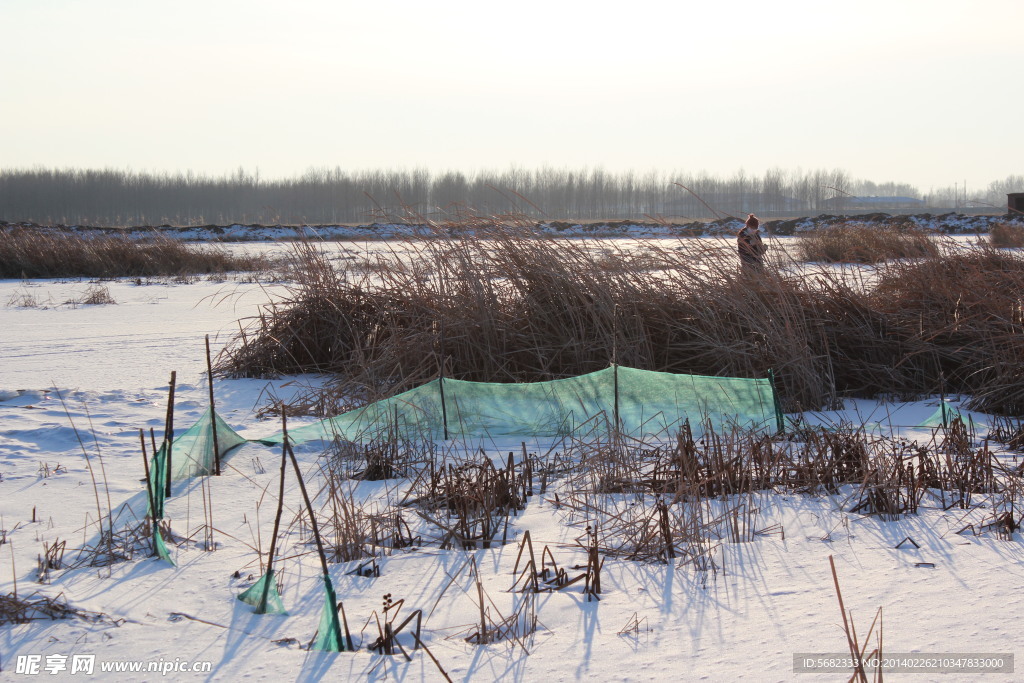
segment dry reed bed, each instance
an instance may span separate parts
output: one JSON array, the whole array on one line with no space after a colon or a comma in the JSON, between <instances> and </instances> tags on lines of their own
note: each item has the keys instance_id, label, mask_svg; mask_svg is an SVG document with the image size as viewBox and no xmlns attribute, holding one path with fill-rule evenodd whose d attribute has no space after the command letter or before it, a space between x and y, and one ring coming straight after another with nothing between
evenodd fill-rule
<instances>
[{"instance_id":1,"label":"dry reed bed","mask_svg":"<svg viewBox=\"0 0 1024 683\"><path fill-rule=\"evenodd\" d=\"M829 429L806 429L779 440L743 431L709 432L696 441L686 428L679 433L675 444L647 443L615 437L567 444L573 466L545 499L561 510L568 524L588 528L586 537L595 536L601 555L631 560L668 561L676 559L704 570L714 570L716 543L745 543L764 535L785 536L785 528L762 515L761 506L772 504L764 493L831 495L843 511L891 520L917 513L921 504L934 508L983 511L984 520L955 532L977 534L992 531L1007 539L1020 527L1022 474L984 440L977 439L969 425L956 418L948 427L934 429L929 440L919 443L867 431L864 426L838 425Z\"/></svg>"},{"instance_id":2,"label":"dry reed bed","mask_svg":"<svg viewBox=\"0 0 1024 683\"><path fill-rule=\"evenodd\" d=\"M0 278L95 277L99 278L165 276L268 270L271 264L263 257L245 254L235 255L216 247L191 245L166 237L155 231L150 238L143 240L117 235L103 235L85 236L57 231L16 228L0 231Z\"/></svg>"},{"instance_id":3,"label":"dry reed bed","mask_svg":"<svg viewBox=\"0 0 1024 683\"><path fill-rule=\"evenodd\" d=\"M1024 248L1024 226L1013 223L997 223L991 226L989 234L989 242L993 247L1002 248Z\"/></svg>"},{"instance_id":4,"label":"dry reed bed","mask_svg":"<svg viewBox=\"0 0 1024 683\"><path fill-rule=\"evenodd\" d=\"M568 439L544 453L521 451L492 459L473 448L450 449L409 466L423 451L408 442L380 451L409 469L388 485L389 493L359 500L350 467L339 460L362 460L362 454L330 452L321 471L319 525L333 562L361 562L354 572L375 571L374 558L411 546L469 549L496 547L518 537L516 519L535 495L559 513L571 541L530 553L536 574L530 582L536 591L541 580L560 590L537 563L569 563L574 556L566 550L599 554L595 567L605 558L689 564L705 574L721 570L720 543L745 543L769 535L785 538L786 529L763 508L776 505L768 494L830 496L841 513L871 515L890 520L917 513L921 506L961 511L950 514L965 521L951 533L995 533L1007 539L1019 528L1024 492L1021 470L989 442L993 436L1012 440L1020 425L1011 423L981 440L959 417L921 442L909 441L850 424L798 429L780 438L739 430L708 432L696 439L686 425L672 442L636 440L617 433ZM291 523L308 549L311 530L302 513Z\"/></svg>"},{"instance_id":5,"label":"dry reed bed","mask_svg":"<svg viewBox=\"0 0 1024 683\"><path fill-rule=\"evenodd\" d=\"M298 245L287 266L291 292L249 325L219 359L219 371L229 376L263 376L315 371L335 374L337 396L371 399L422 384L442 372L449 378L506 382L549 380L599 370L614 362L647 370L762 378L773 368L786 410L826 407L837 395L876 396L960 392L975 396L973 407L995 413L1024 414L1024 355L1018 342L1023 317L1018 293L1024 290L1024 260L1010 251L950 249L927 259L891 261L874 266L872 281L832 269L808 274L792 263L772 262L763 274L751 277L739 271L731 251L708 241L648 242L624 252L607 241L599 251L586 241L537 239L523 232L500 230L485 239L440 237L412 242L406 256L380 257L373 270L332 261L313 244Z\"/></svg>"},{"instance_id":6,"label":"dry reed bed","mask_svg":"<svg viewBox=\"0 0 1024 683\"><path fill-rule=\"evenodd\" d=\"M891 225L874 225L852 222L801 233L799 237L799 259L805 261L831 263L855 263L872 264L894 259L937 257L940 252L940 246L934 235L917 228Z\"/></svg>"}]
</instances>

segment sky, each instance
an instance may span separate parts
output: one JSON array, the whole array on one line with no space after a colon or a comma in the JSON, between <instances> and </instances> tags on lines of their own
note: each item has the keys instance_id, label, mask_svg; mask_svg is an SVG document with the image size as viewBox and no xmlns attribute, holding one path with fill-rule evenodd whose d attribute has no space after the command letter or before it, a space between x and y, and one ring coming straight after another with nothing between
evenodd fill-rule
<instances>
[{"instance_id":1,"label":"sky","mask_svg":"<svg viewBox=\"0 0 1024 683\"><path fill-rule=\"evenodd\" d=\"M860 0L852 2L734 0L595 2L521 0L515 3L402 0L243 0L0 0L4 41L0 61L0 169L43 167L113 168L157 172L187 171L219 176L241 169L266 177L292 177L312 168L462 170L555 167L700 173L722 176L778 170L844 169L857 179L911 183L923 191L962 183L973 189L1024 172L1023 128L1024 3L1019 0Z\"/></svg>"}]
</instances>

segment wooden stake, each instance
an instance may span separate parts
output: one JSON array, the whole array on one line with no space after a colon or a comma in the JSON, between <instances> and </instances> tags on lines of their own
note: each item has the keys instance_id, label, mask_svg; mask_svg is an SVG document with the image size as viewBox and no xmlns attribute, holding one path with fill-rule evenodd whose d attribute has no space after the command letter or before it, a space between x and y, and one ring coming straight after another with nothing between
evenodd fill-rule
<instances>
[{"instance_id":1,"label":"wooden stake","mask_svg":"<svg viewBox=\"0 0 1024 683\"><path fill-rule=\"evenodd\" d=\"M286 437L282 445L278 504L273 530L267 563L266 571L269 580L265 582L264 589L260 605L266 605L269 588L270 573L272 572L273 562L280 522L283 509L284 485L288 462L287 451L284 445L287 441ZM283 403L281 406L282 414L283 432L287 437L287 429L285 409Z\"/></svg>"},{"instance_id":2,"label":"wooden stake","mask_svg":"<svg viewBox=\"0 0 1024 683\"><path fill-rule=\"evenodd\" d=\"M146 445L144 431L141 427L140 430L140 439L143 458L144 469L147 485L147 495L151 502L152 493L151 492L149 478L150 474L149 470L148 457L146 450Z\"/></svg>"},{"instance_id":3,"label":"wooden stake","mask_svg":"<svg viewBox=\"0 0 1024 683\"><path fill-rule=\"evenodd\" d=\"M167 445L166 454L166 474L165 495L168 499L172 495L171 484L173 429L173 419L174 397L176 382L176 371L172 371L169 386L167 414L165 425L165 433L164 438Z\"/></svg>"},{"instance_id":4,"label":"wooden stake","mask_svg":"<svg viewBox=\"0 0 1024 683\"><path fill-rule=\"evenodd\" d=\"M316 543L326 585L331 586L327 560L313 508L295 455L288 441L286 432L283 438L283 446L291 460L310 519L312 529ZM336 608L331 623L338 629L337 634L341 642L341 631ZM351 636L346 633L346 640L351 650Z\"/></svg>"},{"instance_id":5,"label":"wooden stake","mask_svg":"<svg viewBox=\"0 0 1024 683\"><path fill-rule=\"evenodd\" d=\"M214 393L214 380L212 370L212 365L209 336L207 333L205 340L209 390L212 438L214 451L215 475L220 476L221 472L219 448L217 435Z\"/></svg>"},{"instance_id":6,"label":"wooden stake","mask_svg":"<svg viewBox=\"0 0 1024 683\"><path fill-rule=\"evenodd\" d=\"M614 426L616 436L621 428L619 404L619 387L618 366L617 343L618 328L617 324L618 318L618 304L615 304L613 311L613 331L612 362L613 374Z\"/></svg>"},{"instance_id":7,"label":"wooden stake","mask_svg":"<svg viewBox=\"0 0 1024 683\"><path fill-rule=\"evenodd\" d=\"M440 324L440 352L438 361L439 363L439 387L442 416L444 441L449 439L447 412L444 391L444 370L445 360L444 356L445 346L445 334L444 321L442 320Z\"/></svg>"},{"instance_id":8,"label":"wooden stake","mask_svg":"<svg viewBox=\"0 0 1024 683\"><path fill-rule=\"evenodd\" d=\"M13 547L13 539L8 539L8 544L11 550L12 579L13 583L13 596L14 600L17 600L17 578L15 562L15 557Z\"/></svg>"}]
</instances>

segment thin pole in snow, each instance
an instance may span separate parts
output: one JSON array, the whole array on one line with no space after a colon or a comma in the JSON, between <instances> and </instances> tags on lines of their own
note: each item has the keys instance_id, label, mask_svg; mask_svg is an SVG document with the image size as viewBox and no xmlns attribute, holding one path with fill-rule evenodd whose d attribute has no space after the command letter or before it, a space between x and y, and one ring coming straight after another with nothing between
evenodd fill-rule
<instances>
[{"instance_id":1,"label":"thin pole in snow","mask_svg":"<svg viewBox=\"0 0 1024 683\"><path fill-rule=\"evenodd\" d=\"M171 487L172 476L171 472L172 468L173 419L174 403L174 397L176 382L176 371L172 371L169 386L167 414L165 425L166 459L166 472L165 497L169 498L172 494Z\"/></svg>"},{"instance_id":2,"label":"thin pole in snow","mask_svg":"<svg viewBox=\"0 0 1024 683\"><path fill-rule=\"evenodd\" d=\"M449 436L444 386L445 346L445 333L444 320L442 319L440 323L440 342L439 365L439 386L442 416L444 440L448 440Z\"/></svg>"},{"instance_id":3,"label":"thin pole in snow","mask_svg":"<svg viewBox=\"0 0 1024 683\"><path fill-rule=\"evenodd\" d=\"M208 375L211 421L211 429L214 453L215 475L219 476L221 473L220 458L216 424L216 418L214 394L214 382L212 366L209 335L207 334L205 338L207 369Z\"/></svg>"},{"instance_id":4,"label":"thin pole in snow","mask_svg":"<svg viewBox=\"0 0 1024 683\"><path fill-rule=\"evenodd\" d=\"M278 503L268 557L266 571L267 579L264 584L260 605L265 608L269 592L270 581L274 580L272 575L275 550L283 508L284 486L288 460L286 447L287 437L286 410L282 402L281 408L283 432L284 436L282 447L279 482L279 492Z\"/></svg>"}]
</instances>

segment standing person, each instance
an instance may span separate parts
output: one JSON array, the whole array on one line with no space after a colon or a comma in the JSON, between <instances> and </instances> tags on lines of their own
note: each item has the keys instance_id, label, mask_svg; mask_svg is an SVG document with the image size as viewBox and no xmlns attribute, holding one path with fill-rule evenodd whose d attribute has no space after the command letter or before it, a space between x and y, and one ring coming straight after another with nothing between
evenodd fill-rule
<instances>
[{"instance_id":1,"label":"standing person","mask_svg":"<svg viewBox=\"0 0 1024 683\"><path fill-rule=\"evenodd\" d=\"M764 264L764 255L767 249L761 238L759 230L759 220L754 214L749 213L743 228L737 233L737 241L738 253L742 269L746 271L762 271Z\"/></svg>"}]
</instances>

